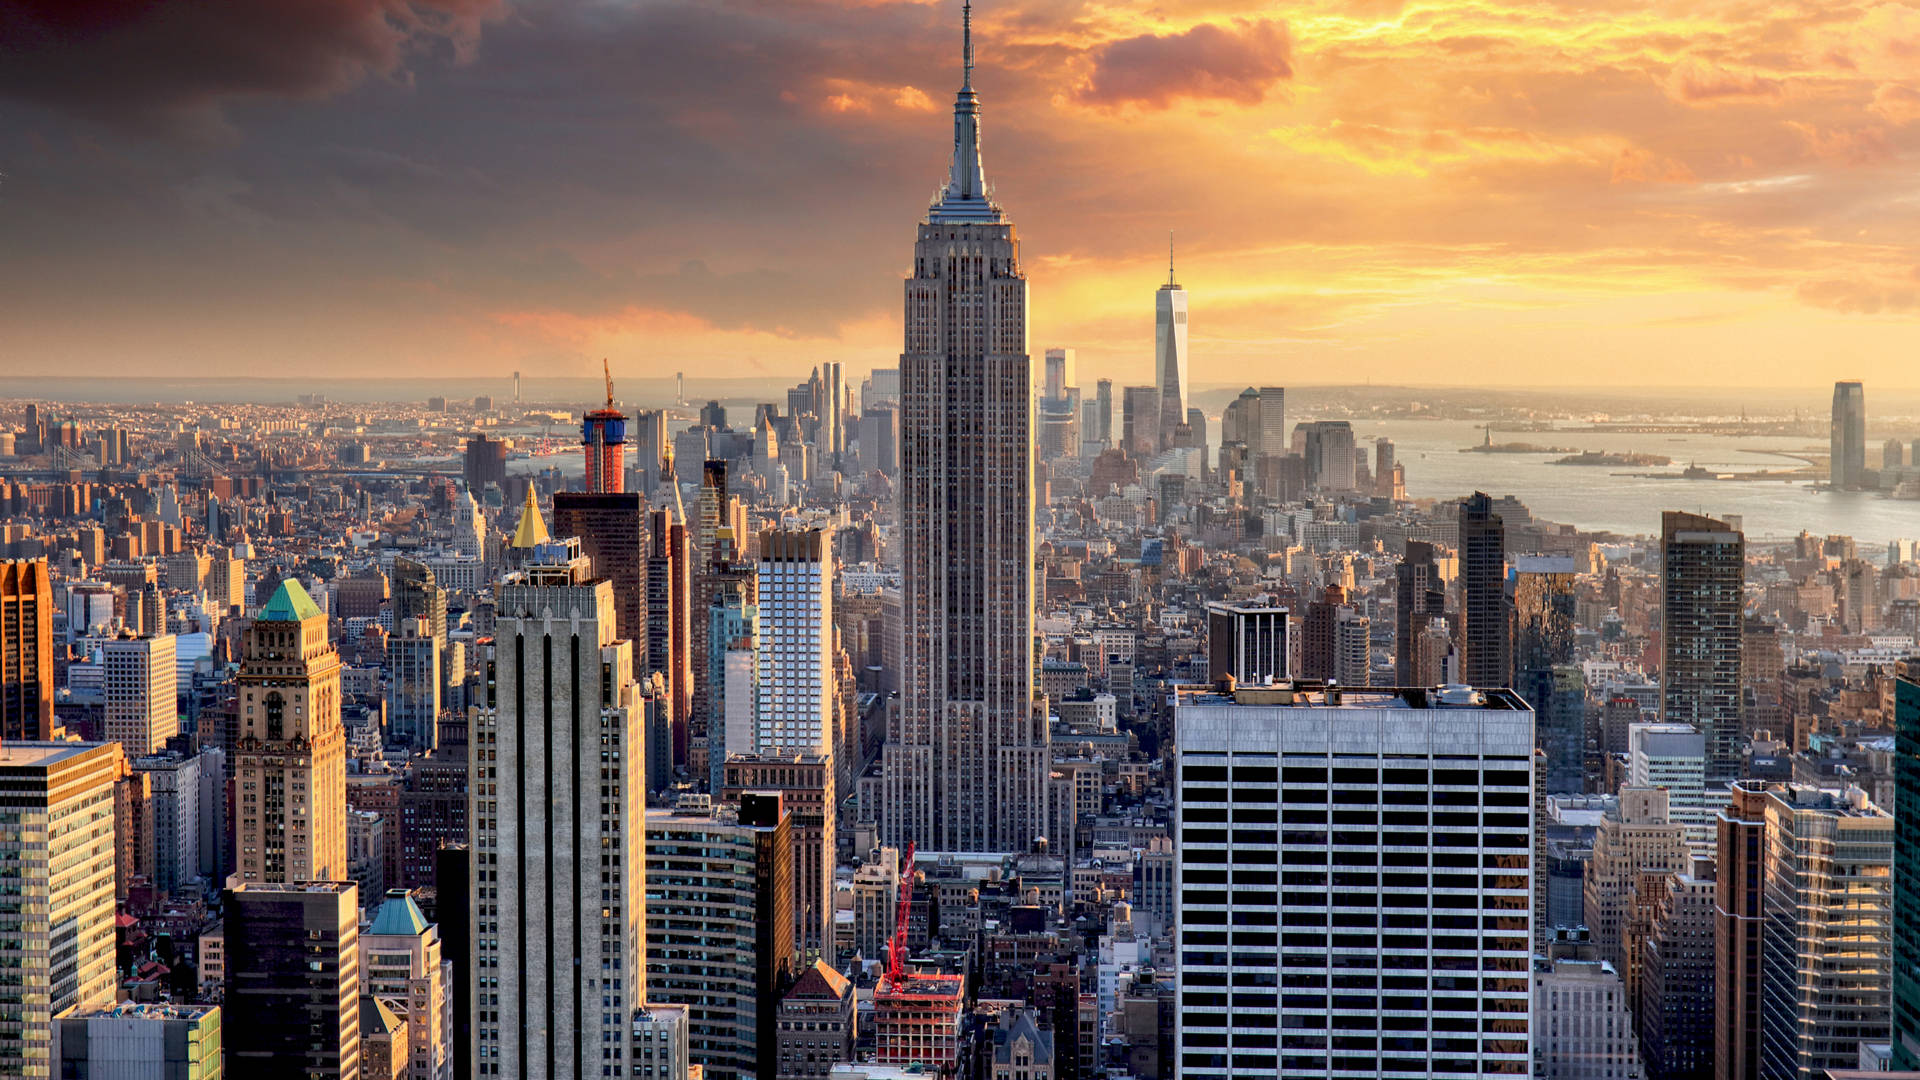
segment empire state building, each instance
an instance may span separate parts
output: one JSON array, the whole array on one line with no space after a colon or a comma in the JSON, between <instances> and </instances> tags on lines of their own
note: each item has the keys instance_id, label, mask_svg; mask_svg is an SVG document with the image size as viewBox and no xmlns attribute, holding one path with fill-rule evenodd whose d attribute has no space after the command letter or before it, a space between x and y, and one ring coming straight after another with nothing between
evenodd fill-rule
<instances>
[{"instance_id":1,"label":"empire state building","mask_svg":"<svg viewBox=\"0 0 1920 1080\"><path fill-rule=\"evenodd\" d=\"M912 276L905 283L905 341L901 359L902 707L885 752L877 825L885 842L949 851L1021 851L1044 830L1049 753L1047 723L1033 708L1033 413L1031 365L1027 347L1027 281L1020 267L1017 231L987 191L982 165L978 99L974 89L969 5L963 9L963 84L957 95L950 176L918 228Z\"/></svg>"}]
</instances>

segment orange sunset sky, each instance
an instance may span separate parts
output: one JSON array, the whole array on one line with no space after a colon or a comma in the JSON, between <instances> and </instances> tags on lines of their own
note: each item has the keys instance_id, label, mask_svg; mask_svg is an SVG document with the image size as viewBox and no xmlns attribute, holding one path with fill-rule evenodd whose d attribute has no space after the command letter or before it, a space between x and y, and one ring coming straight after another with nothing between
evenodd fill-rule
<instances>
[{"instance_id":1,"label":"orange sunset sky","mask_svg":"<svg viewBox=\"0 0 1920 1080\"><path fill-rule=\"evenodd\" d=\"M913 227L945 170L959 62L959 0L152 0L25 0L0 14L0 374L332 375L595 374L604 354L619 374L789 375L831 358L857 370L894 363ZM1347 2L984 0L974 9L987 176L1019 229L1032 295L1030 347L1077 346L1083 378L1145 379L1151 363L1152 304L1172 230L1191 299L1195 382L1810 385L1841 377L1920 387L1920 7L1894 2L1355 0Z\"/></svg>"}]
</instances>

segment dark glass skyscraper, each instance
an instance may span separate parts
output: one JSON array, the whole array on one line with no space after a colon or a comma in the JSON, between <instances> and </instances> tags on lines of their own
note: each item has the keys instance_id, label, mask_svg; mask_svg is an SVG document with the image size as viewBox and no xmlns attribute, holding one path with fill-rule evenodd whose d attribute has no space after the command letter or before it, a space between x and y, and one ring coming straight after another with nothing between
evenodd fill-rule
<instances>
[{"instance_id":1,"label":"dark glass skyscraper","mask_svg":"<svg viewBox=\"0 0 1920 1080\"><path fill-rule=\"evenodd\" d=\"M1909 661L1896 665L1896 779L1893 912L1892 1049L1895 1070L1920 1070L1920 668Z\"/></svg>"},{"instance_id":2,"label":"dark glass skyscraper","mask_svg":"<svg viewBox=\"0 0 1920 1080\"><path fill-rule=\"evenodd\" d=\"M1742 533L1715 519L1680 511L1663 514L1661 720L1691 724L1706 737L1708 783L1735 778L1740 774L1740 711L1742 694L1744 542Z\"/></svg>"},{"instance_id":3,"label":"dark glass skyscraper","mask_svg":"<svg viewBox=\"0 0 1920 1080\"><path fill-rule=\"evenodd\" d=\"M1461 503L1458 524L1460 542L1462 682L1482 689L1506 685L1511 677L1511 646L1505 600L1506 561L1504 524L1501 516L1493 511L1493 500L1483 492L1476 492Z\"/></svg>"},{"instance_id":4,"label":"dark glass skyscraper","mask_svg":"<svg viewBox=\"0 0 1920 1080\"><path fill-rule=\"evenodd\" d=\"M1865 439L1866 417L1863 384L1856 381L1835 382L1833 394L1830 445L1830 482L1836 490L1853 490L1862 487L1865 480Z\"/></svg>"}]
</instances>

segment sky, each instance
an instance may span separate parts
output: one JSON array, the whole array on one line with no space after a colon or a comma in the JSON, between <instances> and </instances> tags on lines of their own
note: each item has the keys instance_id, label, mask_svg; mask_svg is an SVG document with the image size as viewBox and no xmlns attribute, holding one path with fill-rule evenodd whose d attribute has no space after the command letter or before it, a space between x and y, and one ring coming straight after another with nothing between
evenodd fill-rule
<instances>
[{"instance_id":1,"label":"sky","mask_svg":"<svg viewBox=\"0 0 1920 1080\"><path fill-rule=\"evenodd\" d=\"M787 376L832 359L856 371L895 364L914 227L945 174L960 61L958 0L16 0L0 7L0 374L419 376L509 373L662 375ZM1030 347L1075 346L1083 379L1149 380L1154 290L1165 279L1169 234L1192 309L1192 377L1197 383L1815 386L1839 378L1920 387L1920 6L1873 0L1307 0L981 0L974 13L986 174L1017 229L1031 290Z\"/></svg>"}]
</instances>

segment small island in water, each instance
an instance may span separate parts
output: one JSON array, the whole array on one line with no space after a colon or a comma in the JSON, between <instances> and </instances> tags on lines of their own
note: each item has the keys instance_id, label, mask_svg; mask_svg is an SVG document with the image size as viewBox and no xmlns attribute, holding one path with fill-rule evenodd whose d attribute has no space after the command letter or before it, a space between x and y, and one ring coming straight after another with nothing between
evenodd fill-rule
<instances>
[{"instance_id":1,"label":"small island in water","mask_svg":"<svg viewBox=\"0 0 1920 1080\"><path fill-rule=\"evenodd\" d=\"M1672 464L1672 459L1666 456L1633 452L1618 453L1591 451L1585 451L1557 459L1550 464L1559 465L1598 466L1630 466L1635 467L1668 466Z\"/></svg>"},{"instance_id":2,"label":"small island in water","mask_svg":"<svg viewBox=\"0 0 1920 1080\"><path fill-rule=\"evenodd\" d=\"M1459 452L1468 453L1505 454L1571 454L1578 453L1577 448L1549 446L1526 443L1484 443L1463 448Z\"/></svg>"}]
</instances>

